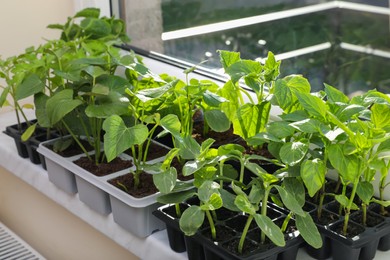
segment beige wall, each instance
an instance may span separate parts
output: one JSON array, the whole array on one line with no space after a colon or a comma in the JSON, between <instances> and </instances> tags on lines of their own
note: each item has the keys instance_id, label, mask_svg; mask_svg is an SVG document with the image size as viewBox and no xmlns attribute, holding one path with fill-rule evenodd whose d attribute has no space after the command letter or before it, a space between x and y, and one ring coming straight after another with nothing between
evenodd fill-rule
<instances>
[{"instance_id":1,"label":"beige wall","mask_svg":"<svg viewBox=\"0 0 390 260\"><path fill-rule=\"evenodd\" d=\"M46 26L53 23L65 23L68 16L72 15L74 11L74 7L73 0L11 0L0 0L0 37L1 41L0 48L0 55L4 58L18 54L28 47L38 45L44 42L44 39L52 39L59 36L59 31L51 29L47 29Z\"/></svg>"}]
</instances>

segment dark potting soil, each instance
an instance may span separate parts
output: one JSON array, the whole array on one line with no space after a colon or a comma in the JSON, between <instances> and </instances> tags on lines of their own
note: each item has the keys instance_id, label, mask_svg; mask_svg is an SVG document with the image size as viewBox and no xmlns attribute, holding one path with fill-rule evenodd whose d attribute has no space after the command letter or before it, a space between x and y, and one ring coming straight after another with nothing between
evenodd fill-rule
<instances>
[{"instance_id":1,"label":"dark potting soil","mask_svg":"<svg viewBox=\"0 0 390 260\"><path fill-rule=\"evenodd\" d=\"M215 242L220 242L228 240L234 237L236 233L231 229L225 226L221 225L217 225L215 226L216 230L216 237L215 241L212 237L211 230L210 228L207 228L201 232L202 235L208 239Z\"/></svg>"},{"instance_id":2,"label":"dark potting soil","mask_svg":"<svg viewBox=\"0 0 390 260\"><path fill-rule=\"evenodd\" d=\"M63 151L60 151L56 153L64 157L70 157L75 155L82 154L83 152L79 145L75 142L73 142L68 148ZM93 150L94 148L90 145L88 141L83 140L79 140L84 147L88 152ZM53 150L53 145L51 145L47 144L46 147L51 150Z\"/></svg>"},{"instance_id":3,"label":"dark potting soil","mask_svg":"<svg viewBox=\"0 0 390 260\"><path fill-rule=\"evenodd\" d=\"M352 238L364 232L365 231L364 227L361 226L353 223L351 222L348 223L347 232L347 234L343 234L343 232L342 231L344 222L342 220L341 222L331 227L331 229L339 234L345 235L348 238Z\"/></svg>"},{"instance_id":4,"label":"dark potting soil","mask_svg":"<svg viewBox=\"0 0 390 260\"><path fill-rule=\"evenodd\" d=\"M97 166L94 159L91 155L91 160L86 157L82 157L75 161L74 162L75 164L97 176L104 176L109 174L115 172L128 168L129 168L133 165L131 160L122 160L122 159L118 157L108 163L106 161L98 164Z\"/></svg>"},{"instance_id":5,"label":"dark potting soil","mask_svg":"<svg viewBox=\"0 0 390 260\"><path fill-rule=\"evenodd\" d=\"M318 216L317 211L312 212L311 215L313 219L313 221L317 224L323 225L327 225L336 221L340 218L339 217L338 215L328 211L324 210L323 209L320 218L318 218Z\"/></svg>"},{"instance_id":6,"label":"dark potting soil","mask_svg":"<svg viewBox=\"0 0 390 260\"><path fill-rule=\"evenodd\" d=\"M153 182L153 175L149 174L143 172L140 176L140 180L139 187L135 188L134 185L134 181L133 174L129 173L110 180L108 182L118 188L134 197L139 198L145 197L154 194L158 192L158 190L155 186ZM126 188L125 190L123 187L124 185Z\"/></svg>"},{"instance_id":7,"label":"dark potting soil","mask_svg":"<svg viewBox=\"0 0 390 260\"><path fill-rule=\"evenodd\" d=\"M160 145L156 144L152 142L149 147L148 150L147 157L147 161L162 157L166 155L169 151L168 149ZM131 156L133 156L131 149L125 151L125 153ZM138 156L138 150L136 147L136 156ZM146 144L144 144L144 149L146 146Z\"/></svg>"},{"instance_id":8,"label":"dark potting soil","mask_svg":"<svg viewBox=\"0 0 390 260\"><path fill-rule=\"evenodd\" d=\"M267 236L266 238L264 242L265 243L261 243L261 229L259 228L257 228L252 230L247 233L247 238L251 239L256 242L259 243L261 249L262 248L264 250L268 250L275 247L275 245L271 242L269 238Z\"/></svg>"},{"instance_id":9,"label":"dark potting soil","mask_svg":"<svg viewBox=\"0 0 390 260\"><path fill-rule=\"evenodd\" d=\"M218 222L219 221L223 221L233 217L238 214L237 213L237 212L232 211L225 208L221 208L217 210L216 209L216 214Z\"/></svg>"},{"instance_id":10,"label":"dark potting soil","mask_svg":"<svg viewBox=\"0 0 390 260\"><path fill-rule=\"evenodd\" d=\"M375 214L370 211L367 211L366 218L366 226L369 227L374 227L381 223L385 221L385 219L379 215ZM358 223L363 225L363 213L360 211L355 214L351 215L351 217L350 219Z\"/></svg>"},{"instance_id":11,"label":"dark potting soil","mask_svg":"<svg viewBox=\"0 0 390 260\"><path fill-rule=\"evenodd\" d=\"M227 242L222 244L222 247L229 251L230 252L236 255L240 255L244 256L249 254L256 250L265 251L266 251L270 248L270 244L258 244L248 239L245 239L242 251L244 253L240 254L238 251L238 247L240 238L238 237L231 239Z\"/></svg>"}]
</instances>

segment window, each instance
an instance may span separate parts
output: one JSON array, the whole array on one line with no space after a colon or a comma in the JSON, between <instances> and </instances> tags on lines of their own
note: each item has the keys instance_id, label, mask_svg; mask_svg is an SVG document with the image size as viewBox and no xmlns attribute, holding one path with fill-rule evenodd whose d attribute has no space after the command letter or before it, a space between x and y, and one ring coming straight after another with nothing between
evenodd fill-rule
<instances>
[{"instance_id":1,"label":"window","mask_svg":"<svg viewBox=\"0 0 390 260\"><path fill-rule=\"evenodd\" d=\"M194 0L151 0L147 1L125 0L112 0L114 14L126 20L129 34L132 39L131 45L144 50L148 50L150 56L159 57L171 62L187 62L194 64L207 60L202 66L213 72L218 72L220 67L217 49L239 51L243 58L262 60L270 50L282 61L281 72L282 76L294 73L301 74L308 78L314 91L322 89L324 82L334 86L348 94L361 90L376 89L390 93L390 12L388 0L359 0L341 1L307 0L272 0L267 1L249 0L212 0L208 1Z\"/></svg>"}]
</instances>

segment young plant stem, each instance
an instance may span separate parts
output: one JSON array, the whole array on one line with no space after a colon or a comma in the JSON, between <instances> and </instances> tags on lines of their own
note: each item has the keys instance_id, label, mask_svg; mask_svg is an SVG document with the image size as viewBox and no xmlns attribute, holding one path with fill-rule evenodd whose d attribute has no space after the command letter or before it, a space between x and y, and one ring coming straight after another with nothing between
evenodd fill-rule
<instances>
[{"instance_id":1,"label":"young plant stem","mask_svg":"<svg viewBox=\"0 0 390 260\"><path fill-rule=\"evenodd\" d=\"M283 222L282 226L281 227L281 231L284 233L287 229L288 224L292 216L292 215L291 211L286 217Z\"/></svg>"},{"instance_id":2,"label":"young plant stem","mask_svg":"<svg viewBox=\"0 0 390 260\"><path fill-rule=\"evenodd\" d=\"M317 218L320 219L322 215L322 209L325 196L325 183L321 188L320 192L318 193L320 194L319 197L319 202L317 212Z\"/></svg>"},{"instance_id":3,"label":"young plant stem","mask_svg":"<svg viewBox=\"0 0 390 260\"><path fill-rule=\"evenodd\" d=\"M261 214L262 216L266 216L267 214L267 207L268 199L271 188L271 185L269 188L268 186L265 190L264 199L263 197L261 208ZM264 244L266 236L264 232L262 230L261 232L261 243Z\"/></svg>"},{"instance_id":4,"label":"young plant stem","mask_svg":"<svg viewBox=\"0 0 390 260\"><path fill-rule=\"evenodd\" d=\"M381 175L384 176L380 179L379 186L379 197L382 202L384 199L384 195L385 187L387 186L386 182L388 171L388 167L389 169L390 161L387 165L387 167L382 168L381 171ZM385 216L386 212L384 205L380 205L380 214Z\"/></svg>"},{"instance_id":5,"label":"young plant stem","mask_svg":"<svg viewBox=\"0 0 390 260\"><path fill-rule=\"evenodd\" d=\"M245 161L244 160L246 159L240 159L240 173L239 180L242 184L244 179Z\"/></svg>"},{"instance_id":6,"label":"young plant stem","mask_svg":"<svg viewBox=\"0 0 390 260\"><path fill-rule=\"evenodd\" d=\"M366 226L367 222L367 204L363 202L361 206L362 206L362 222L363 226Z\"/></svg>"},{"instance_id":7,"label":"young plant stem","mask_svg":"<svg viewBox=\"0 0 390 260\"><path fill-rule=\"evenodd\" d=\"M66 123L64 120L61 120L68 132L79 146L82 150L86 156L89 160L92 160L90 156L85 148L80 141L78 137L74 134L70 128Z\"/></svg>"},{"instance_id":8,"label":"young plant stem","mask_svg":"<svg viewBox=\"0 0 390 260\"><path fill-rule=\"evenodd\" d=\"M355 183L354 181L352 192L350 197L349 200L348 206L347 206L344 218L344 223L342 233L343 231L343 235L346 235L347 233L348 226L350 214L351 213L351 209L356 192L359 181L359 178L356 178Z\"/></svg>"},{"instance_id":9,"label":"young plant stem","mask_svg":"<svg viewBox=\"0 0 390 260\"><path fill-rule=\"evenodd\" d=\"M213 219L211 215L209 210L206 210L205 212L210 225L210 229L212 237L212 238L215 242L216 238L216 230Z\"/></svg>"},{"instance_id":10,"label":"young plant stem","mask_svg":"<svg viewBox=\"0 0 390 260\"><path fill-rule=\"evenodd\" d=\"M242 253L243 247L245 239L251 223L253 219L253 216L251 215L249 215L243 231L241 236L240 239L238 247L238 251L241 255Z\"/></svg>"},{"instance_id":11,"label":"young plant stem","mask_svg":"<svg viewBox=\"0 0 390 260\"><path fill-rule=\"evenodd\" d=\"M182 213L181 214L180 204L178 203L175 204L176 217L179 218L180 218Z\"/></svg>"}]
</instances>

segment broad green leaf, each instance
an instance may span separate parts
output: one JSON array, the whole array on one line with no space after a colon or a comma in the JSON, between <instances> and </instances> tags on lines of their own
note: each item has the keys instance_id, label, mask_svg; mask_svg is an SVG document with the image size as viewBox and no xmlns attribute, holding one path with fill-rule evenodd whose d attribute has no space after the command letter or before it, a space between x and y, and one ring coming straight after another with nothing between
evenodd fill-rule
<instances>
[{"instance_id":1,"label":"broad green leaf","mask_svg":"<svg viewBox=\"0 0 390 260\"><path fill-rule=\"evenodd\" d=\"M203 224L205 215L204 210L203 212L199 206L197 206L193 205L185 210L182 214L182 215L179 221L180 228L184 233L185 235L190 236L194 235L201 226Z\"/></svg>"},{"instance_id":2,"label":"broad green leaf","mask_svg":"<svg viewBox=\"0 0 390 260\"><path fill-rule=\"evenodd\" d=\"M35 74L30 74L32 75L27 76L19 86L17 86L15 93L15 98L16 100L20 100L22 99L33 95L44 90L45 84L39 77L39 76Z\"/></svg>"},{"instance_id":3,"label":"broad green leaf","mask_svg":"<svg viewBox=\"0 0 390 260\"><path fill-rule=\"evenodd\" d=\"M216 193L212 193L208 201L204 204L200 206L202 210L209 210L213 211L218 209L222 207L223 206L223 202L221 197L220 194Z\"/></svg>"},{"instance_id":4,"label":"broad green leaf","mask_svg":"<svg viewBox=\"0 0 390 260\"><path fill-rule=\"evenodd\" d=\"M196 192L192 189L188 189L183 191L177 192L173 192L166 194L161 195L156 198L157 202L164 204L180 203L196 195Z\"/></svg>"},{"instance_id":5,"label":"broad green leaf","mask_svg":"<svg viewBox=\"0 0 390 260\"><path fill-rule=\"evenodd\" d=\"M112 115L124 115L129 113L129 107L128 109L129 102L126 100L122 100L121 95L120 97L118 93L112 92L107 96L101 97L97 100L100 100L94 104L88 105L86 109L85 108L85 112L88 117L95 118L106 118Z\"/></svg>"},{"instance_id":6,"label":"broad green leaf","mask_svg":"<svg viewBox=\"0 0 390 260\"><path fill-rule=\"evenodd\" d=\"M219 50L220 57L220 61L222 65L225 70L233 64L239 61L240 61L240 53L238 52L234 52L222 50Z\"/></svg>"},{"instance_id":7,"label":"broad green leaf","mask_svg":"<svg viewBox=\"0 0 390 260\"><path fill-rule=\"evenodd\" d=\"M103 123L103 129L105 130L104 139L104 151L107 158L107 161L111 161L124 151L135 145L140 145L144 143L147 138L149 133L148 129L145 125L139 124L128 128L121 117L117 115L112 115L106 119Z\"/></svg>"},{"instance_id":8,"label":"broad green leaf","mask_svg":"<svg viewBox=\"0 0 390 260\"><path fill-rule=\"evenodd\" d=\"M199 199L203 202L205 202L209 201L210 197L215 193L219 194L220 185L217 183L210 180L203 182L203 184L199 187L198 191L198 195Z\"/></svg>"},{"instance_id":9,"label":"broad green leaf","mask_svg":"<svg viewBox=\"0 0 390 260\"><path fill-rule=\"evenodd\" d=\"M9 87L5 87L2 92L0 96L0 108L4 106L7 100L7 97L10 89Z\"/></svg>"},{"instance_id":10,"label":"broad green leaf","mask_svg":"<svg viewBox=\"0 0 390 260\"><path fill-rule=\"evenodd\" d=\"M59 92L58 92L47 100L46 105L46 112L51 126L52 126L64 118L64 116L71 112L72 111L77 107L83 103L81 100L77 99L73 99L73 90L69 89L66 89Z\"/></svg>"},{"instance_id":11,"label":"broad green leaf","mask_svg":"<svg viewBox=\"0 0 390 260\"><path fill-rule=\"evenodd\" d=\"M380 128L384 128L390 126L390 107L389 105L379 104L374 104L373 106L372 104L371 110L372 114L371 115L371 120L375 126L375 127Z\"/></svg>"},{"instance_id":12,"label":"broad green leaf","mask_svg":"<svg viewBox=\"0 0 390 260\"><path fill-rule=\"evenodd\" d=\"M301 207L303 207L305 203L305 189L303 184L298 178L292 177L285 177L283 181L283 186L286 191L290 196L294 197Z\"/></svg>"},{"instance_id":13,"label":"broad green leaf","mask_svg":"<svg viewBox=\"0 0 390 260\"><path fill-rule=\"evenodd\" d=\"M168 115L162 118L160 122L161 126L175 137L180 137L180 134L181 124L177 116L172 114L168 114Z\"/></svg>"},{"instance_id":14,"label":"broad green leaf","mask_svg":"<svg viewBox=\"0 0 390 260\"><path fill-rule=\"evenodd\" d=\"M208 90L206 90L203 94L203 99L206 104L211 107L218 107L223 103L228 101L224 98Z\"/></svg>"},{"instance_id":15,"label":"broad green leaf","mask_svg":"<svg viewBox=\"0 0 390 260\"><path fill-rule=\"evenodd\" d=\"M169 151L165 156L164 160L161 166L161 170L164 171L168 170L171 165L171 164L173 160L177 155L179 153L179 149L177 148L173 148L169 150Z\"/></svg>"},{"instance_id":16,"label":"broad green leaf","mask_svg":"<svg viewBox=\"0 0 390 260\"><path fill-rule=\"evenodd\" d=\"M248 196L242 195L244 194L240 194L238 195L237 195L234 202L237 207L242 211L249 214L250 215L255 215L256 213L256 208L252 205L247 197Z\"/></svg>"},{"instance_id":17,"label":"broad green leaf","mask_svg":"<svg viewBox=\"0 0 390 260\"><path fill-rule=\"evenodd\" d=\"M228 67L225 71L231 78L234 83L238 81L243 77L252 73L257 74L261 73L262 69L262 65L259 62L251 60L241 60L237 62Z\"/></svg>"},{"instance_id":18,"label":"broad green leaf","mask_svg":"<svg viewBox=\"0 0 390 260\"><path fill-rule=\"evenodd\" d=\"M175 186L177 178L177 173L176 168L172 167L166 170L166 171L155 174L153 174L153 181L158 190L162 193L166 194L172 191Z\"/></svg>"},{"instance_id":19,"label":"broad green leaf","mask_svg":"<svg viewBox=\"0 0 390 260\"><path fill-rule=\"evenodd\" d=\"M264 197L265 192L263 188L259 185L253 184L255 185L252 185L250 192L248 196L249 201L253 204L259 204L260 202Z\"/></svg>"},{"instance_id":20,"label":"broad green leaf","mask_svg":"<svg viewBox=\"0 0 390 260\"><path fill-rule=\"evenodd\" d=\"M275 88L275 92L274 94L278 104L284 110L292 110L293 107L296 106L297 99L296 97L296 93L310 93L311 88L308 80L303 77L299 75L291 75L281 79L276 80Z\"/></svg>"},{"instance_id":21,"label":"broad green leaf","mask_svg":"<svg viewBox=\"0 0 390 260\"><path fill-rule=\"evenodd\" d=\"M365 107L359 105L353 104L343 107L340 108L338 112L337 110L336 116L340 119L339 120L343 122L347 121L351 119L353 115L355 115L362 111L366 109ZM337 104L335 104L338 106L341 106Z\"/></svg>"},{"instance_id":22,"label":"broad green leaf","mask_svg":"<svg viewBox=\"0 0 390 260\"><path fill-rule=\"evenodd\" d=\"M283 145L280 150L279 154L282 161L286 164L293 166L299 163L305 156L308 151L309 147L308 143L305 143L300 141L296 141L294 142L289 142Z\"/></svg>"},{"instance_id":23,"label":"broad green leaf","mask_svg":"<svg viewBox=\"0 0 390 260\"><path fill-rule=\"evenodd\" d=\"M358 183L357 189L356 191L360 199L367 205L369 204L371 199L374 195L374 189L373 184L367 181L362 181Z\"/></svg>"},{"instance_id":24,"label":"broad green leaf","mask_svg":"<svg viewBox=\"0 0 390 260\"><path fill-rule=\"evenodd\" d=\"M217 132L222 132L227 131L230 127L230 122L224 112L220 110L215 109L213 110L207 110L204 114L205 119L207 123L210 127L213 130Z\"/></svg>"},{"instance_id":25,"label":"broad green leaf","mask_svg":"<svg viewBox=\"0 0 390 260\"><path fill-rule=\"evenodd\" d=\"M347 196L340 194L342 195L336 195L335 197L336 201L340 203L340 205L341 205L346 208L348 207L350 201ZM351 204L351 209L353 210L357 210L360 208L354 203Z\"/></svg>"},{"instance_id":26,"label":"broad green leaf","mask_svg":"<svg viewBox=\"0 0 390 260\"><path fill-rule=\"evenodd\" d=\"M35 123L31 125L25 130L26 131L22 134L21 139L22 141L26 141L32 136L35 131L37 124L38 123Z\"/></svg>"},{"instance_id":27,"label":"broad green leaf","mask_svg":"<svg viewBox=\"0 0 390 260\"><path fill-rule=\"evenodd\" d=\"M218 94L228 100L230 102L225 102L221 104L221 109L226 115L229 119L231 122L236 116L236 112L240 105L239 96L239 91L238 87L233 84L230 80L218 91Z\"/></svg>"},{"instance_id":28,"label":"broad green leaf","mask_svg":"<svg viewBox=\"0 0 390 260\"><path fill-rule=\"evenodd\" d=\"M390 206L390 200L386 201L382 201L374 198L373 197L371 201L378 204L383 206L386 207Z\"/></svg>"},{"instance_id":29,"label":"broad green leaf","mask_svg":"<svg viewBox=\"0 0 390 260\"><path fill-rule=\"evenodd\" d=\"M81 27L84 29L86 37L87 36L91 39L98 39L107 36L111 33L111 28L110 24L106 21L101 19L93 18L87 18L83 20L82 20L80 24L80 28Z\"/></svg>"},{"instance_id":30,"label":"broad green leaf","mask_svg":"<svg viewBox=\"0 0 390 260\"><path fill-rule=\"evenodd\" d=\"M269 102L263 102L256 105L248 103L240 107L237 112L237 118L233 120L233 126L235 134L239 135L245 139L249 138L265 130L265 127L268 122L271 105Z\"/></svg>"},{"instance_id":31,"label":"broad green leaf","mask_svg":"<svg viewBox=\"0 0 390 260\"><path fill-rule=\"evenodd\" d=\"M284 247L285 245L285 241L284 236L280 229L268 216L264 216L259 214L254 214L254 218L257 224L260 228L271 241L277 246Z\"/></svg>"},{"instance_id":32,"label":"broad green leaf","mask_svg":"<svg viewBox=\"0 0 390 260\"><path fill-rule=\"evenodd\" d=\"M328 100L334 103L340 102L343 103L349 103L349 99L344 93L337 89L325 83L324 84L325 92L327 96Z\"/></svg>"},{"instance_id":33,"label":"broad green leaf","mask_svg":"<svg viewBox=\"0 0 390 260\"><path fill-rule=\"evenodd\" d=\"M197 161L189 161L185 163L182 169L182 174L185 176L189 176L193 174L202 168L208 162L206 161L201 161L195 160Z\"/></svg>"},{"instance_id":34,"label":"broad green leaf","mask_svg":"<svg viewBox=\"0 0 390 260\"><path fill-rule=\"evenodd\" d=\"M177 82L178 81L174 81L160 87L147 89L144 89L136 92L135 95L138 98L143 102L146 102L153 99L159 98L165 94L174 87Z\"/></svg>"},{"instance_id":35,"label":"broad green leaf","mask_svg":"<svg viewBox=\"0 0 390 260\"><path fill-rule=\"evenodd\" d=\"M290 210L294 213L303 217L305 212L302 209L302 207L298 201L282 187L280 186L275 186L276 190L277 189L280 196L284 205Z\"/></svg>"},{"instance_id":36,"label":"broad green leaf","mask_svg":"<svg viewBox=\"0 0 390 260\"><path fill-rule=\"evenodd\" d=\"M295 128L305 133L317 133L322 125L320 121L316 119L308 118L303 120L302 120L292 123L290 123L290 126Z\"/></svg>"},{"instance_id":37,"label":"broad green leaf","mask_svg":"<svg viewBox=\"0 0 390 260\"><path fill-rule=\"evenodd\" d=\"M297 92L296 94L298 99L300 103L308 113L315 117L324 118L326 117L327 109L325 102L319 98L310 94L306 93L301 93Z\"/></svg>"},{"instance_id":38,"label":"broad green leaf","mask_svg":"<svg viewBox=\"0 0 390 260\"><path fill-rule=\"evenodd\" d=\"M50 127L50 123L46 112L46 103L49 98L48 96L43 93L38 93L34 95L34 103L36 108L35 110L35 114L39 125L46 128Z\"/></svg>"},{"instance_id":39,"label":"broad green leaf","mask_svg":"<svg viewBox=\"0 0 390 260\"><path fill-rule=\"evenodd\" d=\"M85 72L93 78L96 78L107 73L107 72L100 67L98 66L89 66L83 70L85 71Z\"/></svg>"},{"instance_id":40,"label":"broad green leaf","mask_svg":"<svg viewBox=\"0 0 390 260\"><path fill-rule=\"evenodd\" d=\"M114 91L122 95L125 94L126 89L131 87L131 85L129 81L125 78L115 75L103 74L96 79L96 84L99 85L107 87L110 91Z\"/></svg>"},{"instance_id":41,"label":"broad green leaf","mask_svg":"<svg viewBox=\"0 0 390 260\"><path fill-rule=\"evenodd\" d=\"M282 121L275 121L270 123L269 123L266 128L268 133L280 139L287 138L285 137L292 136L294 133L294 128L290 126L288 122Z\"/></svg>"},{"instance_id":42,"label":"broad green leaf","mask_svg":"<svg viewBox=\"0 0 390 260\"><path fill-rule=\"evenodd\" d=\"M317 158L316 158L312 160L307 160L302 163L300 171L300 175L308 191L310 197L313 197L320 189L325 183L326 167L326 166L323 161Z\"/></svg>"},{"instance_id":43,"label":"broad green leaf","mask_svg":"<svg viewBox=\"0 0 390 260\"><path fill-rule=\"evenodd\" d=\"M295 221L300 234L309 245L317 249L322 247L323 243L321 236L312 218L309 213L305 212L306 213L302 216L300 215L296 215Z\"/></svg>"},{"instance_id":44,"label":"broad green leaf","mask_svg":"<svg viewBox=\"0 0 390 260\"><path fill-rule=\"evenodd\" d=\"M224 207L232 211L239 212L240 212L240 209L236 206L234 202L236 197L237 196L229 192L224 189L220 189L220 193L223 203L223 207Z\"/></svg>"},{"instance_id":45,"label":"broad green leaf","mask_svg":"<svg viewBox=\"0 0 390 260\"><path fill-rule=\"evenodd\" d=\"M76 13L74 17L86 17L95 18L99 18L100 14L100 10L99 8L95 8L89 7L90 8L85 8L80 11Z\"/></svg>"},{"instance_id":46,"label":"broad green leaf","mask_svg":"<svg viewBox=\"0 0 390 260\"><path fill-rule=\"evenodd\" d=\"M333 144L328 147L326 152L328 153L329 160L333 167L338 171L345 181L350 181L354 182L356 178L358 178L360 174L359 163L359 161L357 157L353 155L345 155L343 151L343 149L341 145Z\"/></svg>"},{"instance_id":47,"label":"broad green leaf","mask_svg":"<svg viewBox=\"0 0 390 260\"><path fill-rule=\"evenodd\" d=\"M198 142L193 138L190 136L186 136L182 138L181 137L177 138L175 135L176 139L176 147L180 148L179 155L184 159L192 160L198 157L200 150L200 146Z\"/></svg>"}]
</instances>

